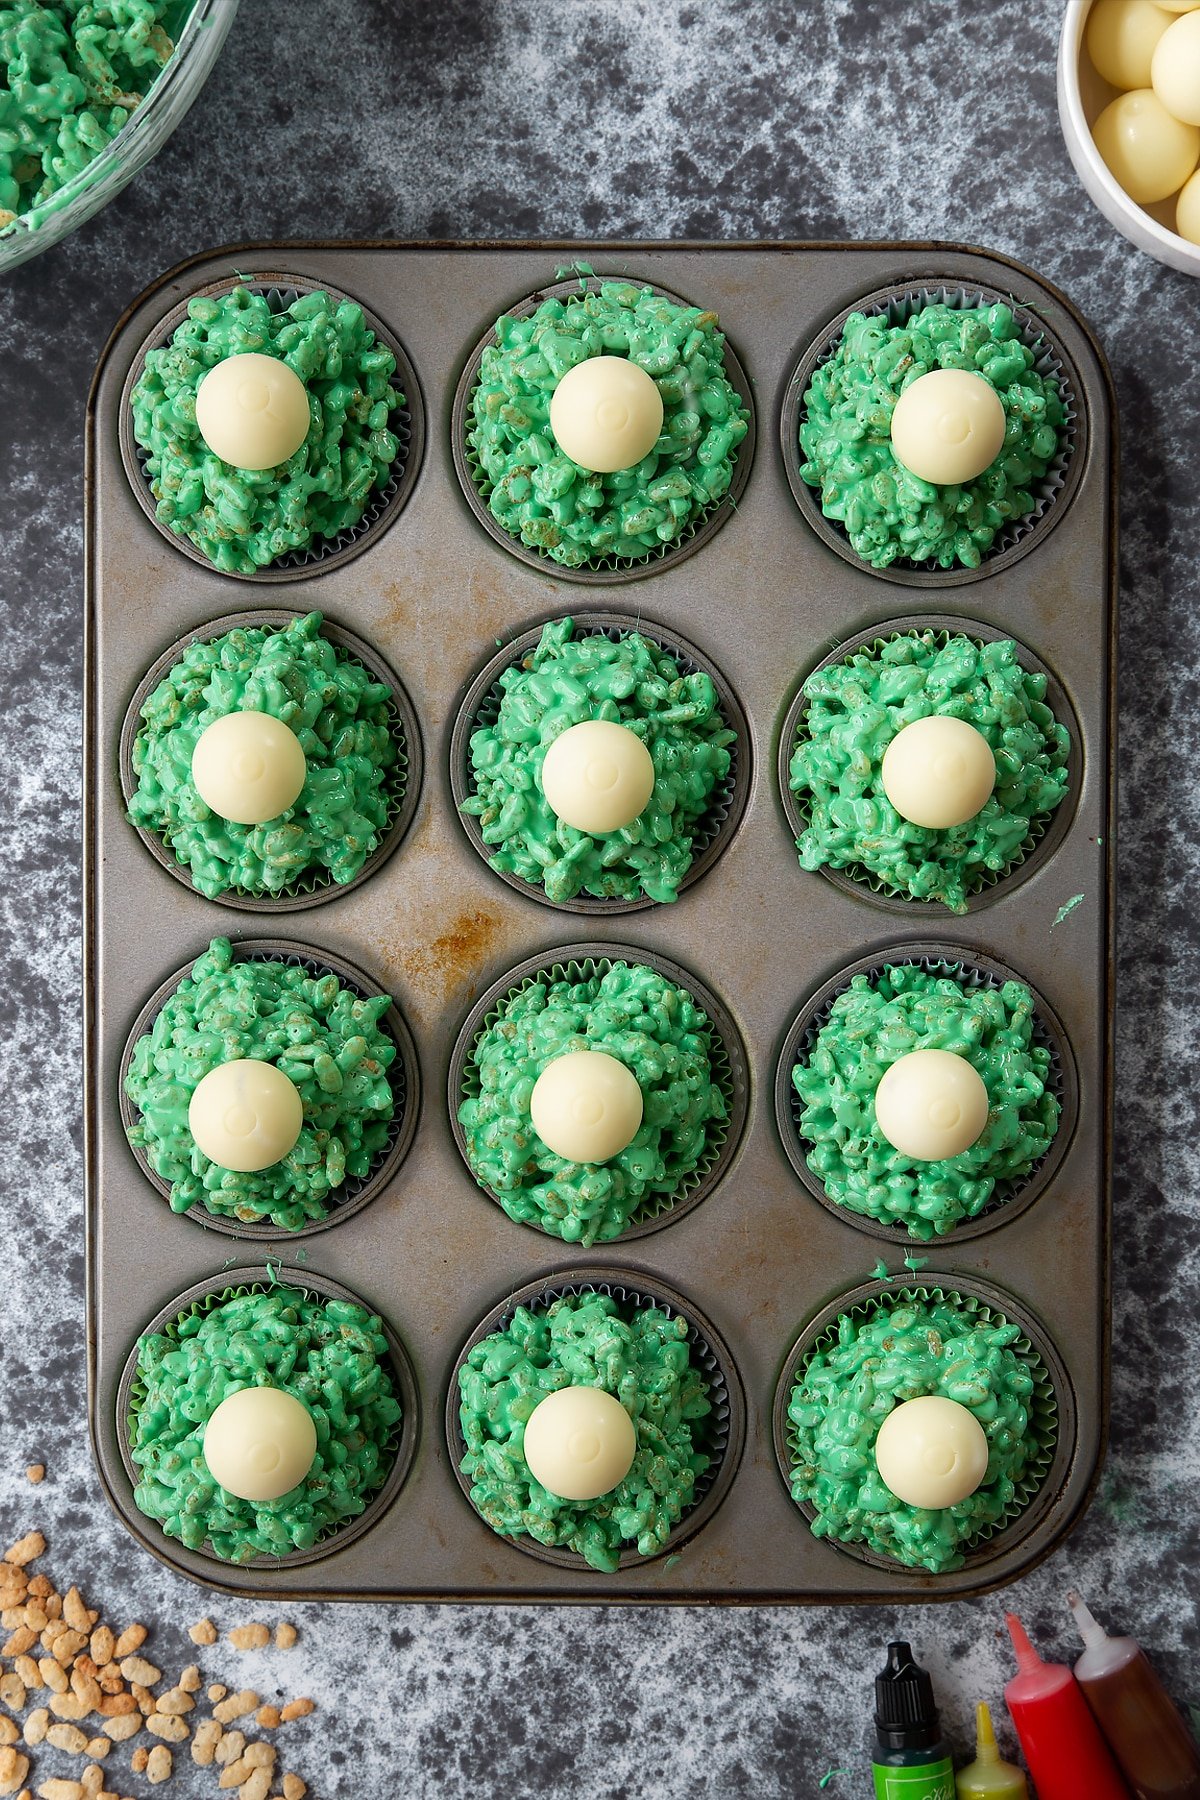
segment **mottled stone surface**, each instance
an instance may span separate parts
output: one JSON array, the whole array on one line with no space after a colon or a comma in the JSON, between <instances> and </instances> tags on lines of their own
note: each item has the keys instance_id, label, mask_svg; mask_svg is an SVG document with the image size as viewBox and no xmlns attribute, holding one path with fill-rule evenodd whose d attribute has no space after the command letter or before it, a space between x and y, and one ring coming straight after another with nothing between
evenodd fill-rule
<instances>
[{"instance_id":1,"label":"mottled stone surface","mask_svg":"<svg viewBox=\"0 0 1200 1800\"><path fill-rule=\"evenodd\" d=\"M248 0L209 89L156 164L76 238L16 272L0 298L0 453L4 482L0 881L4 1248L0 1529L13 1535L40 1521L59 1578L80 1577L113 1619L157 1620L151 1653L168 1670L191 1658L181 1628L205 1611L205 1596L134 1548L103 1502L87 1451L83 1381L83 1226L80 1127L79 787L82 584L82 423L88 376L112 323L141 286L173 261L231 237L603 235L959 239L1014 253L1066 288L1096 325L1114 367L1124 430L1119 1103L1112 1451L1097 1502L1067 1546L1008 1595L1043 1641L1068 1649L1061 1595L1072 1580L1148 1642L1177 1698L1200 1700L1194 1681L1199 1385L1189 1345L1200 1265L1194 1073L1200 937L1190 885L1197 868L1200 655L1195 634L1200 483L1200 286L1143 258L1109 228L1078 189L1059 135L1053 89L1059 4L754 0L593 0L593 4ZM950 1729L963 1744L970 1701L998 1694L1008 1667L996 1599L935 1609L661 1612L288 1608L304 1635L291 1653L205 1653L206 1675L314 1696L322 1710L283 1742L321 1800L393 1796L810 1796L831 1767L830 1795L864 1793L867 1678L889 1633L910 1634L934 1672ZM169 1794L206 1795L216 1782L184 1758ZM119 1749L109 1787L145 1793ZM214 1603L223 1625L272 1610ZM36 1458L50 1473L35 1491L21 1473ZM44 1756L38 1778L67 1769L59 1754Z\"/></svg>"}]
</instances>

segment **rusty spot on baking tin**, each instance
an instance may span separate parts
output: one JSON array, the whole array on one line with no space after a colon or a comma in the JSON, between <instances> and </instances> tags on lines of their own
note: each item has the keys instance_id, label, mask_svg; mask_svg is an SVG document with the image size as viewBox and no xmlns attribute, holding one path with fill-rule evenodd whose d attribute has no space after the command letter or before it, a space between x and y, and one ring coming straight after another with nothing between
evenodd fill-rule
<instances>
[{"instance_id":1,"label":"rusty spot on baking tin","mask_svg":"<svg viewBox=\"0 0 1200 1800\"><path fill-rule=\"evenodd\" d=\"M438 978L446 996L475 976L502 934L503 923L496 915L477 909L460 912L444 930L426 946L414 946L400 956L401 964L410 981L427 989Z\"/></svg>"}]
</instances>

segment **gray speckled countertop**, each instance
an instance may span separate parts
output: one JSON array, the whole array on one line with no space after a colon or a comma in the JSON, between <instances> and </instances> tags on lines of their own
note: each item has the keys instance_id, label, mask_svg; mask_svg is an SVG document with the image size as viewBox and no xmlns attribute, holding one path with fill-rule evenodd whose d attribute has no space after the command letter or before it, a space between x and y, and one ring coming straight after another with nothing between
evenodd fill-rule
<instances>
[{"instance_id":1,"label":"gray speckled countertop","mask_svg":"<svg viewBox=\"0 0 1200 1800\"><path fill-rule=\"evenodd\" d=\"M627 0L418 5L411 0L247 0L209 88L155 165L74 239L16 272L0 296L0 457L4 484L0 880L3 1232L0 1535L43 1526L54 1576L79 1581L111 1618L155 1621L151 1653L168 1670L189 1659L182 1629L206 1610L206 1596L137 1550L109 1513L91 1466L85 1430L80 1080L79 796L82 603L82 425L87 380L111 325L139 288L172 262L227 239L281 237L634 236L960 239L1012 253L1064 287L1094 323L1111 359L1121 405L1124 461L1116 1259L1112 1449L1095 1504L1066 1546L1007 1595L1045 1647L1071 1648L1061 1598L1071 1581L1146 1642L1177 1699L1193 1701L1200 1388L1193 1351L1200 1243L1194 1076L1200 940L1193 895L1200 819L1200 652L1196 647L1200 432L1200 286L1140 256L1100 218L1077 186L1058 131L1054 94L1057 0L916 3ZM290 1654L205 1653L208 1677L314 1696L320 1711L283 1741L318 1800L432 1796L804 1796L865 1793L868 1684L889 1634L908 1634L934 1673L949 1730L965 1746L970 1702L998 1695L1010 1666L996 1597L942 1608L697 1611L286 1608L303 1635ZM209 1795L216 1782L183 1758L167 1795ZM149 1792L118 1748L108 1784L134 1796ZM273 1609L215 1600L212 1616L226 1626ZM22 1473L37 1458L50 1472L36 1491ZM37 1774L65 1773L69 1758L52 1753Z\"/></svg>"}]
</instances>

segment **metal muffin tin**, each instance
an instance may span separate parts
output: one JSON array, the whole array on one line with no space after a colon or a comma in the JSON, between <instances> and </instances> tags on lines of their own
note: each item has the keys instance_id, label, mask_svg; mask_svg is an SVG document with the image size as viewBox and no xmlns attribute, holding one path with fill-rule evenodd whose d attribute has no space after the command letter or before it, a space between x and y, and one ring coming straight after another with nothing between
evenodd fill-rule
<instances>
[{"instance_id":1,"label":"metal muffin tin","mask_svg":"<svg viewBox=\"0 0 1200 1800\"><path fill-rule=\"evenodd\" d=\"M106 1492L134 1535L174 1568L243 1596L437 1600L736 1602L892 1601L979 1593L1027 1571L1059 1542L1086 1504L1103 1450L1108 1404L1114 825L1115 445L1111 383L1089 329L1059 292L1004 258L947 245L294 245L217 251L166 274L126 313L102 359L89 407L86 806L89 1401L94 1444ZM226 1567L169 1541L134 1508L118 1430L118 1386L139 1331L197 1283L221 1279L229 1243L172 1214L140 1170L121 1128L118 1072L129 1030L151 993L215 935L262 931L254 911L213 905L155 863L124 818L117 753L132 693L162 646L244 605L247 589L189 559L147 518L120 457L121 395L140 348L189 294L242 274L283 286L315 281L355 295L406 347L428 407L426 451L403 512L348 565L334 560L270 587L273 604L321 611L381 655L405 683L426 749L426 772L404 844L367 878L295 921L295 938L316 955L343 957L393 995L414 1036L426 1098L412 1147L378 1197L315 1238L271 1246L279 1280L340 1282L381 1313L409 1354L420 1399L421 1433L404 1485L379 1522L299 1568ZM461 1494L443 1424L458 1355L484 1319L529 1285L552 1289L577 1266L570 1247L516 1225L469 1179L445 1100L453 1043L479 995L532 956L549 963L578 935L570 919L501 881L479 857L453 808L450 743L458 709L491 654L552 617L645 608L646 618L697 646L727 680L750 721L746 810L722 855L675 903L610 918L605 942L664 956L696 974L728 1010L748 1054L748 1118L734 1159L703 1201L648 1236L591 1249L587 1268L647 1294L672 1290L719 1333L746 1401L746 1445L723 1500L674 1553L602 1574L536 1559L490 1532ZM898 612L896 586L823 542L793 498L777 431L790 379L804 355L861 296L922 287L992 289L1015 298L1045 325L1071 366L1079 426L1073 493L1019 557L998 557L956 597L956 616L1015 637L1055 675L1078 733L1078 793L1062 836L977 912L893 908L799 869L777 777L780 730L801 678L837 644L886 626ZM716 309L755 391L760 443L734 516L686 557L658 559L639 587L580 583L524 560L482 528L456 476L450 423L458 379L490 322L581 258L603 275L640 279ZM845 968L936 937L940 949L1009 966L1043 996L1062 1026L1077 1077L1077 1125L1042 1192L980 1235L889 1246L818 1204L791 1166L775 1118L774 1083L781 1046L801 1007ZM894 1278L967 1289L994 1282L1057 1352L1075 1431L1027 1528L1001 1533L963 1569L946 1576L870 1564L812 1536L776 1464L772 1416L777 1383L798 1333L837 1298L869 1281L880 1249Z\"/></svg>"}]
</instances>

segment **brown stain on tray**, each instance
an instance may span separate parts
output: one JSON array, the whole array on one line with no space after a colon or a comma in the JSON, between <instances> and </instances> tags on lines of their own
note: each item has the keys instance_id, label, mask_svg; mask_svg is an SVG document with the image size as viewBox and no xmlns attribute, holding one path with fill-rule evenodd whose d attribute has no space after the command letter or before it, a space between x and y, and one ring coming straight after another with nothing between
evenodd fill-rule
<instances>
[{"instance_id":1,"label":"brown stain on tray","mask_svg":"<svg viewBox=\"0 0 1200 1800\"><path fill-rule=\"evenodd\" d=\"M459 912L441 932L426 944L418 943L398 952L398 961L408 982L427 998L445 1000L468 985L474 992L480 971L502 937L503 923L500 917L475 907Z\"/></svg>"}]
</instances>

